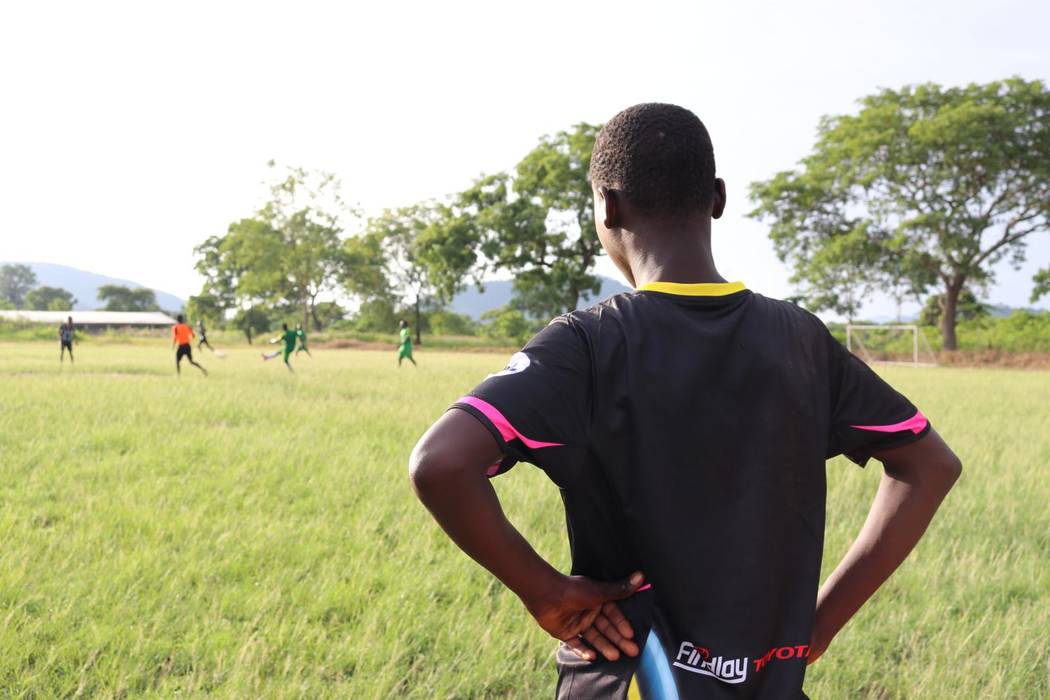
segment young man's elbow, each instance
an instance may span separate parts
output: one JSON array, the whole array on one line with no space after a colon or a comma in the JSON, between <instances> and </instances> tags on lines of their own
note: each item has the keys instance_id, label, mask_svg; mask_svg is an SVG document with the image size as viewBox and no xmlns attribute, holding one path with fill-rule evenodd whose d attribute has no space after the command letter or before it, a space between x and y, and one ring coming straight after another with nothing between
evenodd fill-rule
<instances>
[{"instance_id":1,"label":"young man's elbow","mask_svg":"<svg viewBox=\"0 0 1050 700\"><path fill-rule=\"evenodd\" d=\"M429 449L424 441L420 441L414 448L409 460L409 478L417 494L423 497L444 481L447 471L442 460L434 451Z\"/></svg>"},{"instance_id":2,"label":"young man's elbow","mask_svg":"<svg viewBox=\"0 0 1050 700\"><path fill-rule=\"evenodd\" d=\"M953 453L948 456L942 467L942 471L948 490L957 482L961 475L963 469L961 460Z\"/></svg>"},{"instance_id":3,"label":"young man's elbow","mask_svg":"<svg viewBox=\"0 0 1050 700\"><path fill-rule=\"evenodd\" d=\"M948 451L930 464L927 481L930 487L944 495L952 489L962 473L962 463L954 453Z\"/></svg>"}]
</instances>

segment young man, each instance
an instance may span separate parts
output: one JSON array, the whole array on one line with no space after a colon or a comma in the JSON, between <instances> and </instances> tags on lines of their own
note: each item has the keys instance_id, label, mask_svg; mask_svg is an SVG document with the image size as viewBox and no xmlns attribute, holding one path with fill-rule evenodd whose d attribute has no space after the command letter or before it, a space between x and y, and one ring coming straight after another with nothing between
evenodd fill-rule
<instances>
[{"instance_id":1,"label":"young man","mask_svg":"<svg viewBox=\"0 0 1050 700\"><path fill-rule=\"evenodd\" d=\"M302 324L297 324L296 333L299 344L295 351L295 355L298 356L299 352L304 351L306 352L308 356L312 358L312 354L307 347L307 337L305 332L303 329Z\"/></svg>"},{"instance_id":2,"label":"young man","mask_svg":"<svg viewBox=\"0 0 1050 700\"><path fill-rule=\"evenodd\" d=\"M204 320L199 318L198 323L199 337L198 350L205 345L215 354L215 351L208 341Z\"/></svg>"},{"instance_id":3,"label":"young man","mask_svg":"<svg viewBox=\"0 0 1050 700\"><path fill-rule=\"evenodd\" d=\"M66 323L60 325L59 331L60 345L60 364L64 362L65 353L68 349L71 364L74 364L73 349L73 345L75 341L75 329L72 317L69 316Z\"/></svg>"},{"instance_id":4,"label":"young man","mask_svg":"<svg viewBox=\"0 0 1050 700\"><path fill-rule=\"evenodd\" d=\"M176 364L177 374L181 377L181 361L183 357L186 357L189 363L197 368L207 377L207 370L193 360L192 355L192 340L195 334L192 328L186 324L183 315L177 315L177 322L172 328L172 348L177 346L176 355Z\"/></svg>"},{"instance_id":5,"label":"young man","mask_svg":"<svg viewBox=\"0 0 1050 700\"><path fill-rule=\"evenodd\" d=\"M413 357L412 348L411 332L407 322L403 318L399 323L399 332L400 342L398 348L398 367L400 368L404 359L408 359L414 366L419 367Z\"/></svg>"},{"instance_id":6,"label":"young man","mask_svg":"<svg viewBox=\"0 0 1050 700\"><path fill-rule=\"evenodd\" d=\"M806 666L822 655L836 634L912 550L960 472L960 463L918 410L839 344L816 317L789 303L764 297L720 276L712 259L710 231L726 204L725 183L716 177L712 147L705 127L691 112L671 105L645 104L622 111L605 126L596 140L591 166L597 231L604 250L637 290L555 319L501 370L453 405L422 437L410 461L415 491L454 541L516 593L541 627L558 639L559 698L648 698L799 698ZM561 488L570 536L573 575L565 576L540 557L506 519L488 478L507 471L520 460L537 464ZM874 456L885 469L867 521L846 556L818 593L825 515L825 460L842 453L861 466Z\"/></svg>"},{"instance_id":7,"label":"young man","mask_svg":"<svg viewBox=\"0 0 1050 700\"><path fill-rule=\"evenodd\" d=\"M262 358L264 361L275 358L283 353L283 361L289 371L294 372L289 362L289 358L295 348L298 337L297 332L289 329L286 322L282 326L282 334L276 338L270 340L270 344L284 343L284 348L273 352L269 354L262 353Z\"/></svg>"}]
</instances>

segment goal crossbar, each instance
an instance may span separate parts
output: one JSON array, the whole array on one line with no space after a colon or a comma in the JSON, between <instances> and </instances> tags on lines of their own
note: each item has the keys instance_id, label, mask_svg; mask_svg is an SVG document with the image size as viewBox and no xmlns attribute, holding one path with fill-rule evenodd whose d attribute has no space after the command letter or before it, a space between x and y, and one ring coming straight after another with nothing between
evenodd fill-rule
<instances>
[{"instance_id":1,"label":"goal crossbar","mask_svg":"<svg viewBox=\"0 0 1050 700\"><path fill-rule=\"evenodd\" d=\"M929 367L936 366L935 356L923 331L918 325L900 325L846 324L846 342L847 350L856 354L869 364L899 365ZM910 346L911 361L896 359L876 358L863 341L863 333L856 333L864 330L883 331L910 331L912 336ZM920 342L923 346L923 350L932 361L920 361Z\"/></svg>"}]
</instances>

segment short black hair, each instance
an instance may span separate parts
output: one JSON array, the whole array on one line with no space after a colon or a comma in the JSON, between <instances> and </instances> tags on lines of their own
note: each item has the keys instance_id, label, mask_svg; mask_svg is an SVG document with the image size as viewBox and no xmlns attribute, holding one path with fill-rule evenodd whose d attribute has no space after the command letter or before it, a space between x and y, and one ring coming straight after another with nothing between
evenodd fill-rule
<instances>
[{"instance_id":1,"label":"short black hair","mask_svg":"<svg viewBox=\"0 0 1050 700\"><path fill-rule=\"evenodd\" d=\"M184 322L184 316L180 314L178 315L177 316L177 322L181 323Z\"/></svg>"},{"instance_id":2,"label":"short black hair","mask_svg":"<svg viewBox=\"0 0 1050 700\"><path fill-rule=\"evenodd\" d=\"M715 190L715 163L712 144L707 129L698 117L689 110L675 105L660 103L644 103L627 108L613 117L599 132L593 150L590 169L592 183L595 187L604 186L624 193L633 205L645 213L682 215L709 205Z\"/></svg>"}]
</instances>

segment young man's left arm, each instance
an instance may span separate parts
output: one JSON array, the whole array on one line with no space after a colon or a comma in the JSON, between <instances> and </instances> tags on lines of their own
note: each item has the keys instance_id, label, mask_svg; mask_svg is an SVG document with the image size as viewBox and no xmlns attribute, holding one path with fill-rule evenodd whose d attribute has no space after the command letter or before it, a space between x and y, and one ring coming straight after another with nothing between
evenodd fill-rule
<instances>
[{"instance_id":1,"label":"young man's left arm","mask_svg":"<svg viewBox=\"0 0 1050 700\"><path fill-rule=\"evenodd\" d=\"M631 596L645 581L640 571L620 582L599 582L584 577L563 575L541 557L507 519L486 473L487 468L503 458L501 448L491 433L473 416L454 407L444 414L423 436L413 451L410 462L410 475L416 493L445 531L460 548L499 579L519 597L540 626L584 659L596 660L595 649L610 660L618 659L621 652L633 657L639 653L631 627L614 601Z\"/></svg>"}]
</instances>

